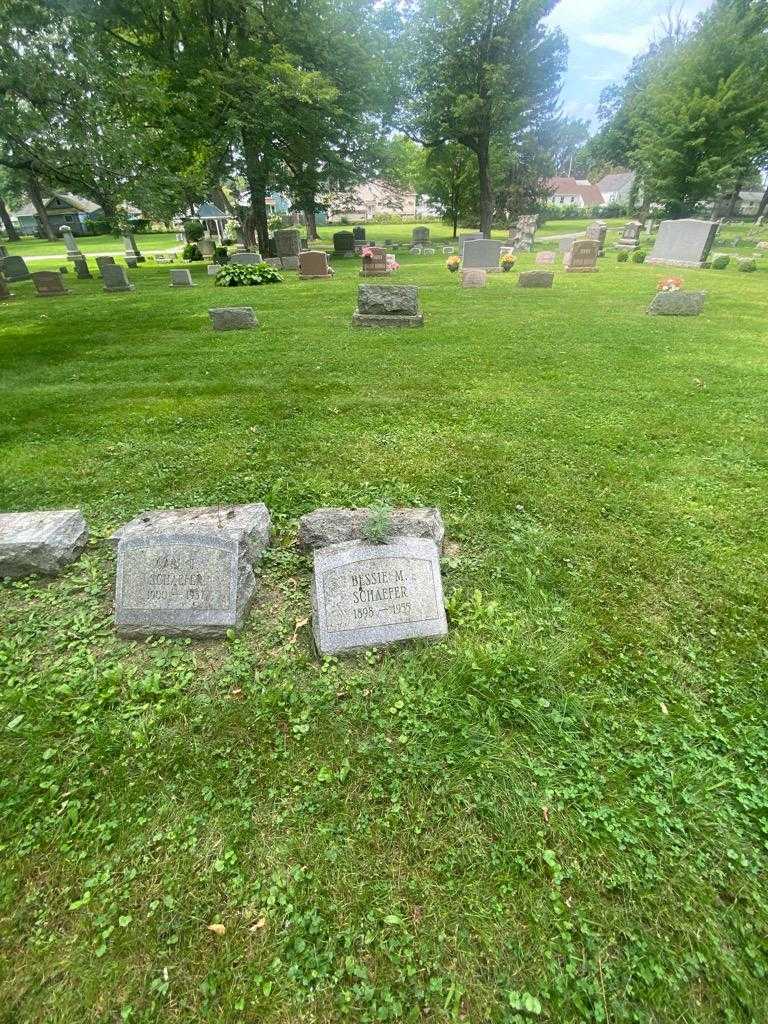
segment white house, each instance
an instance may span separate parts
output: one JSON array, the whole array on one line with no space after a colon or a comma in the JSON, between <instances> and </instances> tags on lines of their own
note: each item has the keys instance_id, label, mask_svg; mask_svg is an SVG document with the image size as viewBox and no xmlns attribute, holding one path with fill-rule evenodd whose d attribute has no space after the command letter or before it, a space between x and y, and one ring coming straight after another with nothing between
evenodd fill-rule
<instances>
[{"instance_id":1,"label":"white house","mask_svg":"<svg viewBox=\"0 0 768 1024\"><path fill-rule=\"evenodd\" d=\"M404 190L381 179L376 179L353 187L343 192L332 194L328 200L328 222L337 223L343 219L364 222L372 220L376 215L387 214L395 214L407 219L415 219L417 215L417 197L415 192Z\"/></svg>"},{"instance_id":2,"label":"white house","mask_svg":"<svg viewBox=\"0 0 768 1024\"><path fill-rule=\"evenodd\" d=\"M629 202L636 175L634 171L618 171L618 172L605 175L597 184L597 189L602 193L604 205L625 205Z\"/></svg>"},{"instance_id":3,"label":"white house","mask_svg":"<svg viewBox=\"0 0 768 1024\"><path fill-rule=\"evenodd\" d=\"M545 183L546 188L550 195L549 202L555 205L582 207L599 206L604 204L603 196L599 189L588 181L576 179L572 177L556 177L548 179Z\"/></svg>"}]
</instances>

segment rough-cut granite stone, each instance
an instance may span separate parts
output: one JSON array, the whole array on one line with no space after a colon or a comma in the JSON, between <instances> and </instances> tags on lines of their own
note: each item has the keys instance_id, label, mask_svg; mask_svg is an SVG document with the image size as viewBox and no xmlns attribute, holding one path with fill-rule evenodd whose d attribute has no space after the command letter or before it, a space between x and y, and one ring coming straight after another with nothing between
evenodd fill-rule
<instances>
[{"instance_id":1,"label":"rough-cut granite stone","mask_svg":"<svg viewBox=\"0 0 768 1024\"><path fill-rule=\"evenodd\" d=\"M227 331L252 328L258 326L252 307L222 307L209 309L208 312L211 319L214 331Z\"/></svg>"},{"instance_id":2,"label":"rough-cut granite stone","mask_svg":"<svg viewBox=\"0 0 768 1024\"><path fill-rule=\"evenodd\" d=\"M88 541L88 529L81 512L76 509L14 513L0 513L0 577L20 578L32 574L56 575L66 566L78 558Z\"/></svg>"},{"instance_id":3,"label":"rough-cut granite stone","mask_svg":"<svg viewBox=\"0 0 768 1024\"><path fill-rule=\"evenodd\" d=\"M299 519L298 544L302 550L313 550L339 543L365 539L363 530L371 515L371 509L361 508L323 507L303 516ZM391 515L390 538L408 536L432 539L441 552L445 533L443 520L439 509L433 507L393 508Z\"/></svg>"},{"instance_id":4,"label":"rough-cut granite stone","mask_svg":"<svg viewBox=\"0 0 768 1024\"><path fill-rule=\"evenodd\" d=\"M361 284L358 289L358 307L353 316L352 321L354 325L375 327L399 326L414 327L423 325L424 320L418 304L418 288L414 286L394 285L371 285Z\"/></svg>"},{"instance_id":5,"label":"rough-cut granite stone","mask_svg":"<svg viewBox=\"0 0 768 1024\"><path fill-rule=\"evenodd\" d=\"M354 541L316 550L314 554L314 572L312 589L313 631L316 646L320 654L334 654L417 638L435 638L447 635L439 552L433 540L414 537L401 537L382 545Z\"/></svg>"},{"instance_id":6,"label":"rough-cut granite stone","mask_svg":"<svg viewBox=\"0 0 768 1024\"><path fill-rule=\"evenodd\" d=\"M676 291L661 291L656 294L648 310L649 315L688 316L698 316L703 308L706 292L702 291L692 291L678 290Z\"/></svg>"},{"instance_id":7,"label":"rough-cut granite stone","mask_svg":"<svg viewBox=\"0 0 768 1024\"><path fill-rule=\"evenodd\" d=\"M519 274L518 281L518 286L526 288L551 288L554 280L554 273L545 271L527 271Z\"/></svg>"},{"instance_id":8,"label":"rough-cut granite stone","mask_svg":"<svg viewBox=\"0 0 768 1024\"><path fill-rule=\"evenodd\" d=\"M256 591L254 568L269 541L271 519L263 503L245 506L203 507L187 509L157 510L143 514L117 531L111 539L117 542L118 560L114 624L121 635L131 637L158 635L206 638L224 635L228 629L241 629Z\"/></svg>"}]
</instances>

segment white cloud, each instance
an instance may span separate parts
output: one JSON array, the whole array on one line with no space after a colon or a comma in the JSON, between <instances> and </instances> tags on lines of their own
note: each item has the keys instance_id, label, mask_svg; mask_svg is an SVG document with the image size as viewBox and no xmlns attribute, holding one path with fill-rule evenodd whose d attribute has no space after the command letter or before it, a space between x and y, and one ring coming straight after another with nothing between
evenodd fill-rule
<instances>
[{"instance_id":1,"label":"white cloud","mask_svg":"<svg viewBox=\"0 0 768 1024\"><path fill-rule=\"evenodd\" d=\"M653 33L654 24L647 24L622 33L614 32L585 32L579 37L581 41L594 48L608 50L630 58L643 51L646 47Z\"/></svg>"}]
</instances>

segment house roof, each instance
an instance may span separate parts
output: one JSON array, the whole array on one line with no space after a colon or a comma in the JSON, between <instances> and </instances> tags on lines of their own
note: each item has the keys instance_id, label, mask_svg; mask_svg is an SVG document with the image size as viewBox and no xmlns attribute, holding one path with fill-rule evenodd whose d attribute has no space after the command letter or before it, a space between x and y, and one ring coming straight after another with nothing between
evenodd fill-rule
<instances>
[{"instance_id":1,"label":"house roof","mask_svg":"<svg viewBox=\"0 0 768 1024\"><path fill-rule=\"evenodd\" d=\"M87 199L63 192L52 194L43 201L47 210L54 201L65 209L69 209L88 214L100 210L100 206ZM36 217L35 206L30 202L24 205L19 209L11 213L11 217Z\"/></svg>"},{"instance_id":2,"label":"house roof","mask_svg":"<svg viewBox=\"0 0 768 1024\"><path fill-rule=\"evenodd\" d=\"M581 196L586 205L603 205L603 196L600 190L589 182L565 176L560 176L547 179L546 184L547 189L552 195L563 196Z\"/></svg>"},{"instance_id":3,"label":"house roof","mask_svg":"<svg viewBox=\"0 0 768 1024\"><path fill-rule=\"evenodd\" d=\"M758 203L762 200L764 193L763 191L741 190L738 196L744 201Z\"/></svg>"},{"instance_id":4,"label":"house roof","mask_svg":"<svg viewBox=\"0 0 768 1024\"><path fill-rule=\"evenodd\" d=\"M597 187L604 196L607 193L621 191L627 187L631 187L635 178L635 172L631 171L624 171L605 175L597 184Z\"/></svg>"},{"instance_id":5,"label":"house roof","mask_svg":"<svg viewBox=\"0 0 768 1024\"><path fill-rule=\"evenodd\" d=\"M228 215L211 202L205 201L199 204L197 211L198 218L214 220L222 219L224 220L228 219Z\"/></svg>"}]
</instances>

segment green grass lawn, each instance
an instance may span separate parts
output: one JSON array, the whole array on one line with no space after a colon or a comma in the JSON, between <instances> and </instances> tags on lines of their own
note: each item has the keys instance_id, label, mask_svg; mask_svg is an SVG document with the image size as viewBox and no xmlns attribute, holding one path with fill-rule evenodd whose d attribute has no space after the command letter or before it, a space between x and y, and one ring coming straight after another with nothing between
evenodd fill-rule
<instances>
[{"instance_id":1,"label":"green grass lawn","mask_svg":"<svg viewBox=\"0 0 768 1024\"><path fill-rule=\"evenodd\" d=\"M62 238L52 242L35 238L24 238L17 242L3 242L10 255L31 256L48 256L59 264L66 264L66 246ZM122 238L111 235L76 237L77 245L84 254L107 253L114 252L122 255L125 250ZM153 252L177 248L183 244L177 241L175 232L158 232L134 235L139 251Z\"/></svg>"},{"instance_id":2,"label":"green grass lawn","mask_svg":"<svg viewBox=\"0 0 768 1024\"><path fill-rule=\"evenodd\" d=\"M557 275L553 291L516 289L515 274L492 276L486 289L462 291L443 260L405 255L395 281L420 285L427 326L418 331L352 330L358 261L338 261L336 279L222 291L194 265L195 290L170 290L167 270L148 264L130 273L136 292L105 296L98 281L68 280L74 295L37 300L28 281L0 308L1 508L82 507L94 542L59 579L0 583L0 1018L1 1024L422 1022L708 1024L765 1021L768 950L767 498L768 272L671 271L709 294L700 318L650 318L644 313L663 269L602 260L597 275ZM310 561L293 547L297 517L321 505L371 503L439 505L448 524L444 576L450 627L448 639L319 662L310 643ZM243 635L219 642L121 641L111 627L114 557L104 540L111 530L147 507L266 501L276 535L263 567L260 594ZM253 304L260 324L254 331L213 334L206 309L221 304Z\"/></svg>"}]
</instances>

